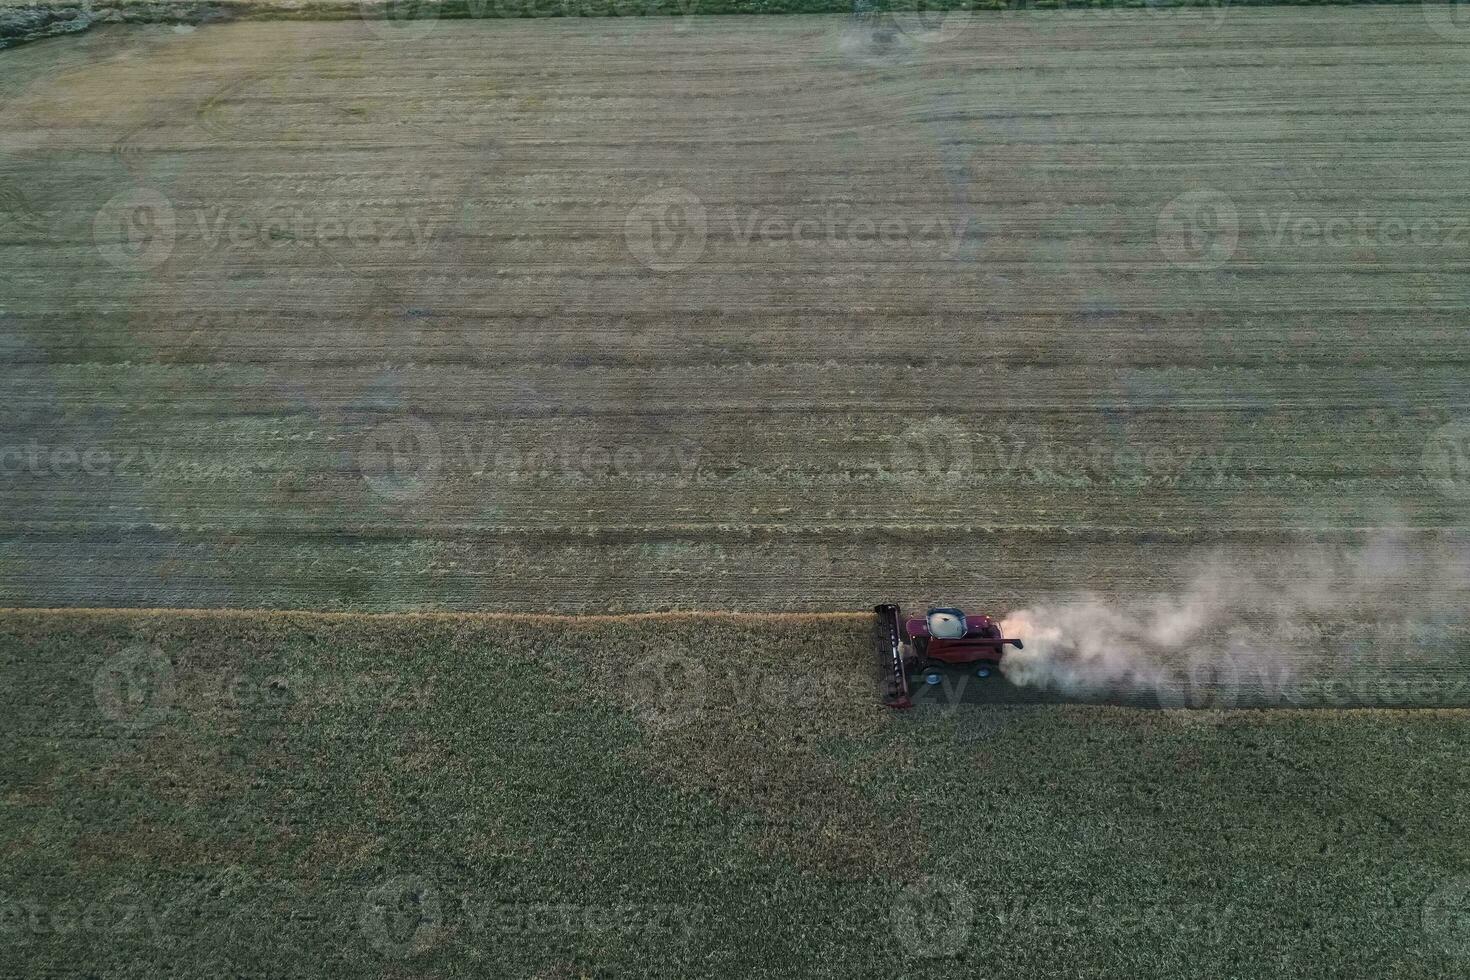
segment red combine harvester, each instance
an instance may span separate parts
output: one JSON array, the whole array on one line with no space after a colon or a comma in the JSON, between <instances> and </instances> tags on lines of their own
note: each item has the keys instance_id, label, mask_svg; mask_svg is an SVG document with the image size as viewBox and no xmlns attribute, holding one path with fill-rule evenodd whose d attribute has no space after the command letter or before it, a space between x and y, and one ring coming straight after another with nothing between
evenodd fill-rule
<instances>
[{"instance_id":1,"label":"red combine harvester","mask_svg":"<svg viewBox=\"0 0 1470 980\"><path fill-rule=\"evenodd\" d=\"M1005 638L993 618L984 615L968 616L960 609L951 607L930 608L924 616L905 619L896 604L876 605L879 652L885 667L885 704L902 709L912 706L911 690L915 681L926 686L937 686L948 676L968 674L984 679L992 676L999 666L1008 644L1022 650L1023 642L1016 638Z\"/></svg>"}]
</instances>

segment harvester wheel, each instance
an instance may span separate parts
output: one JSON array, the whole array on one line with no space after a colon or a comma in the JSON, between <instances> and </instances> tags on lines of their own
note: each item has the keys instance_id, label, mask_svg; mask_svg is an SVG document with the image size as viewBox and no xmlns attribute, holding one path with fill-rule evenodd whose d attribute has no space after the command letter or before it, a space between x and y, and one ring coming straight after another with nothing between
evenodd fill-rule
<instances>
[{"instance_id":1,"label":"harvester wheel","mask_svg":"<svg viewBox=\"0 0 1470 980\"><path fill-rule=\"evenodd\" d=\"M989 665L981 665L976 670L976 675L978 678L985 679L991 677L993 673L993 668Z\"/></svg>"},{"instance_id":2,"label":"harvester wheel","mask_svg":"<svg viewBox=\"0 0 1470 980\"><path fill-rule=\"evenodd\" d=\"M925 684L929 686L936 686L942 683L944 674L938 669L930 667L923 670L922 677Z\"/></svg>"}]
</instances>

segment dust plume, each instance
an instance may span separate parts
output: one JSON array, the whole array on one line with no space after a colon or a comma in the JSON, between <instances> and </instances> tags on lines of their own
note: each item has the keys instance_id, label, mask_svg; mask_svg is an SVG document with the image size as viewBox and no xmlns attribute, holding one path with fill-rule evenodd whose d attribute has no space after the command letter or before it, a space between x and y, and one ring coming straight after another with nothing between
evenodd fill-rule
<instances>
[{"instance_id":1,"label":"dust plume","mask_svg":"<svg viewBox=\"0 0 1470 980\"><path fill-rule=\"evenodd\" d=\"M1286 693L1323 676L1360 677L1393 666L1395 658L1424 661L1464 658L1454 645L1464 636L1470 573L1463 554L1442 545L1412 545L1404 534L1386 534L1359 547L1295 549L1271 560L1245 561L1218 556L1196 568L1177 592L1121 599L1090 595L1041 603L1013 612L1001 621L1005 635L1023 638L1026 648L1006 654L1001 671L1016 685L1050 688L1071 694L1146 690L1174 693L1205 688L1286 698Z\"/></svg>"}]
</instances>

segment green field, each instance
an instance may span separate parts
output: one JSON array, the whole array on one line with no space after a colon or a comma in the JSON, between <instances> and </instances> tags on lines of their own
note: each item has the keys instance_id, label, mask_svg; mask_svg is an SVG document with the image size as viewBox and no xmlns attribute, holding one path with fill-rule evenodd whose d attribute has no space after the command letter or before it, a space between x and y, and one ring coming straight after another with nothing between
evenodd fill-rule
<instances>
[{"instance_id":1,"label":"green field","mask_svg":"<svg viewBox=\"0 0 1470 980\"><path fill-rule=\"evenodd\" d=\"M1464 972L1470 943L1466 711L1184 712L1065 706L928 708L901 714L876 709L867 675L868 620L861 616L558 618L207 613L10 612L0 620L5 730L1 971L29 975L388 975L748 977L827 976L1453 976Z\"/></svg>"}]
</instances>

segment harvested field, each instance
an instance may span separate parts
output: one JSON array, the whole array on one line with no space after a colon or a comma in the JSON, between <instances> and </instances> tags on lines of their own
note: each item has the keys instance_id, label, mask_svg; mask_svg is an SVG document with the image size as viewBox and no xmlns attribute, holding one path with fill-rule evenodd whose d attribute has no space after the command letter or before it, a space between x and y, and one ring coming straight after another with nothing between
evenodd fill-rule
<instances>
[{"instance_id":1,"label":"harvested field","mask_svg":"<svg viewBox=\"0 0 1470 980\"><path fill-rule=\"evenodd\" d=\"M364 23L250 23L196 29L108 28L6 51L0 79L0 317L7 413L0 421L0 603L68 605L612 611L646 608L865 609L875 598L950 599L1002 610L1079 588L1117 596L1169 590L1202 554L1269 567L1287 550L1392 526L1441 540L1465 528L1466 307L1470 46L1419 7L980 15L942 40L833 17L431 23L425 36L383 36Z\"/></svg>"},{"instance_id":2,"label":"harvested field","mask_svg":"<svg viewBox=\"0 0 1470 980\"><path fill-rule=\"evenodd\" d=\"M847 976L1122 975L1453 976L1465 963L1467 718L1464 711L1188 712L1046 706L888 712L833 677L861 667L867 623L857 616L579 618L201 613L15 612L0 618L0 659L21 683L4 685L6 819L0 822L0 956L6 973L360 975L366 970L431 975ZM667 687L671 657L705 683ZM791 662L785 651L820 647L829 655Z\"/></svg>"}]
</instances>

